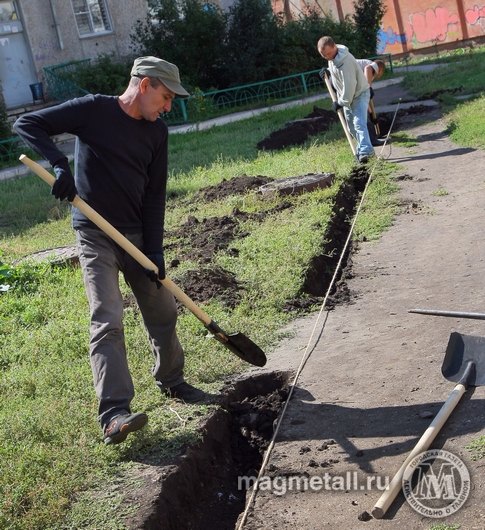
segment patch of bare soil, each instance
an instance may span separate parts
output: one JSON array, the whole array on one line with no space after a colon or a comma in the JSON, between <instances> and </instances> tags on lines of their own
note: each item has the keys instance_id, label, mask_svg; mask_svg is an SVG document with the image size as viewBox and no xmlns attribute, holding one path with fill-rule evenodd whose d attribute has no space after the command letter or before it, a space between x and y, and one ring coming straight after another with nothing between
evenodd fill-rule
<instances>
[{"instance_id":1,"label":"patch of bare soil","mask_svg":"<svg viewBox=\"0 0 485 530\"><path fill-rule=\"evenodd\" d=\"M271 133L269 137L258 142L257 149L278 150L293 145L301 145L310 137L326 131L335 123L339 120L337 113L314 106L313 112L301 119L286 123L284 128L278 130Z\"/></svg>"},{"instance_id":2,"label":"patch of bare soil","mask_svg":"<svg viewBox=\"0 0 485 530\"><path fill-rule=\"evenodd\" d=\"M222 250L237 256L237 249L230 247L234 240L246 237L248 233L241 229L241 222L249 219L261 222L270 214L293 207L290 201L283 201L276 206L266 211L255 214L242 211L234 207L231 216L216 217L200 220L192 216L176 230L166 233L166 239L171 238L175 239L177 243L167 243L165 248L176 248L178 252L177 258L167 265L174 269L184 260L198 261L201 265L201 269L188 272L180 281L183 290L199 304L215 298L228 307L235 308L245 288L231 273L211 264L215 253ZM289 312L303 313L313 310L319 304L329 285L349 229L349 220L352 216L359 193L364 189L368 175L365 167L357 167L348 182L342 186L338 193L333 210L332 220L324 237L321 254L315 257L309 267L301 293L296 299L288 300L284 309ZM241 184L237 184L237 178L222 182L216 186L204 189L203 197L209 197L233 195L237 189L239 193L247 193L248 185L259 186L272 180L259 175L255 181L244 175ZM347 291L344 278L340 278L329 299L330 306L350 299L350 295ZM349 255L345 255L345 266ZM350 274L348 267L346 275Z\"/></svg>"},{"instance_id":3,"label":"patch of bare soil","mask_svg":"<svg viewBox=\"0 0 485 530\"><path fill-rule=\"evenodd\" d=\"M283 128L273 132L266 138L260 141L257 145L258 149L275 150L280 150L290 146L303 144L308 138L326 131L335 123L339 120L337 115L334 111L330 111L314 106L314 111L303 119L288 122ZM387 135L392 125L395 132L408 126L415 118L416 114L425 114L429 119L430 107L418 104L405 110L401 109L394 123L392 123L394 117L393 113L380 113L376 116L381 136ZM447 92L445 89L438 93L441 94Z\"/></svg>"},{"instance_id":4,"label":"patch of bare soil","mask_svg":"<svg viewBox=\"0 0 485 530\"><path fill-rule=\"evenodd\" d=\"M194 200L201 199L205 201L211 201L233 195L248 193L246 192L257 189L263 185L273 181L274 179L264 176L254 176L254 177L243 174L243 175L233 178L228 181L224 179L217 185L201 188L199 192L194 195Z\"/></svg>"},{"instance_id":5,"label":"patch of bare soil","mask_svg":"<svg viewBox=\"0 0 485 530\"><path fill-rule=\"evenodd\" d=\"M238 476L255 477L262 462L262 455L272 437L274 424L282 407L288 396L288 382L291 374L284 371L252 376L229 383L222 391L220 408L203 421L204 439L199 444L186 448L181 455L156 467L148 465L140 471L137 477L143 484L126 501L142 504L135 514L124 521L128 528L151 530L228 530L234 528L239 515L244 508L247 483L238 484Z\"/></svg>"}]
</instances>

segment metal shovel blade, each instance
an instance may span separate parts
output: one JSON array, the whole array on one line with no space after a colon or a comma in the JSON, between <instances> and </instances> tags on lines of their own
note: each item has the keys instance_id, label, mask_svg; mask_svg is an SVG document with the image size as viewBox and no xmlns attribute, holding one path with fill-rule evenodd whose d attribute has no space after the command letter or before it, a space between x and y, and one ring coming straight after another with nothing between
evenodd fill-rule
<instances>
[{"instance_id":1,"label":"metal shovel blade","mask_svg":"<svg viewBox=\"0 0 485 530\"><path fill-rule=\"evenodd\" d=\"M241 359L249 363L262 368L267 362L266 356L262 349L242 333L228 334L221 329L215 322L211 321L206 327L214 336L215 338Z\"/></svg>"},{"instance_id":2,"label":"metal shovel blade","mask_svg":"<svg viewBox=\"0 0 485 530\"><path fill-rule=\"evenodd\" d=\"M460 382L466 375L466 370L470 365L474 365L474 372L472 376L469 380L469 385L474 386L480 386L485 384L485 338L476 336L464 335L457 332L451 332L444 360L442 366L442 373L445 378L454 382Z\"/></svg>"}]
</instances>

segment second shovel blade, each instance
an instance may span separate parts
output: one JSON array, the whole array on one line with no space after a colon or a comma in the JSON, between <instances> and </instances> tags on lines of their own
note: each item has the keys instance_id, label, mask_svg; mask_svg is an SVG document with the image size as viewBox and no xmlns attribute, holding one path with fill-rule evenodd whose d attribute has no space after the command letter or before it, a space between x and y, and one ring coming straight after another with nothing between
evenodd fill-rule
<instances>
[{"instance_id":1,"label":"second shovel blade","mask_svg":"<svg viewBox=\"0 0 485 530\"><path fill-rule=\"evenodd\" d=\"M442 366L442 373L445 378L456 383L460 381L470 361L475 364L475 375L469 383L472 386L480 386L485 384L485 338L476 336L464 335L457 332L451 332L444 360Z\"/></svg>"}]
</instances>

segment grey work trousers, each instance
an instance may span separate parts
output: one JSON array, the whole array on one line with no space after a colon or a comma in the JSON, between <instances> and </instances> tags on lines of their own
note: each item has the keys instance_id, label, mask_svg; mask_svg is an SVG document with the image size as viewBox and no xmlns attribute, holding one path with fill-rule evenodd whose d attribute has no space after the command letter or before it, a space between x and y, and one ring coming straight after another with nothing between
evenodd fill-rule
<instances>
[{"instance_id":1,"label":"grey work trousers","mask_svg":"<svg viewBox=\"0 0 485 530\"><path fill-rule=\"evenodd\" d=\"M147 277L142 266L137 262L107 235L98 229L87 228L82 230L76 230L76 236L86 292L90 308L90 357L95 389L99 401L98 418L103 430L116 415L130 413L130 403L134 396L134 385L128 367L122 319L123 315L123 301L119 286L119 271L123 273L125 280L131 289L139 306L155 361L151 372L160 389L171 387L183 382L184 354L176 333L177 311L175 301L171 293L162 286L158 290L156 284ZM137 248L143 250L143 236L138 234L124 234Z\"/></svg>"}]
</instances>

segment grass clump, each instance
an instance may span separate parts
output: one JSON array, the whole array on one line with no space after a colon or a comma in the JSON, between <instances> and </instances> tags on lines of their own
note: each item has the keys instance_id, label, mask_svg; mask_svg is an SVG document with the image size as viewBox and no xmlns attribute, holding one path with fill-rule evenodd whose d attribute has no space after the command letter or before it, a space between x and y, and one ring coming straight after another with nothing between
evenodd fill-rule
<instances>
[{"instance_id":1,"label":"grass clump","mask_svg":"<svg viewBox=\"0 0 485 530\"><path fill-rule=\"evenodd\" d=\"M433 70L432 75L424 72L410 72L406 74L402 82L401 86L415 96L423 99L431 95L444 90L453 91L455 95L460 94L474 94L482 92L485 85L485 46L475 53L465 56L459 61L453 61L438 67Z\"/></svg>"},{"instance_id":2,"label":"grass clump","mask_svg":"<svg viewBox=\"0 0 485 530\"><path fill-rule=\"evenodd\" d=\"M478 439L474 440L465 448L471 452L470 458L473 460L477 460L485 457L485 436L480 436Z\"/></svg>"}]
</instances>

